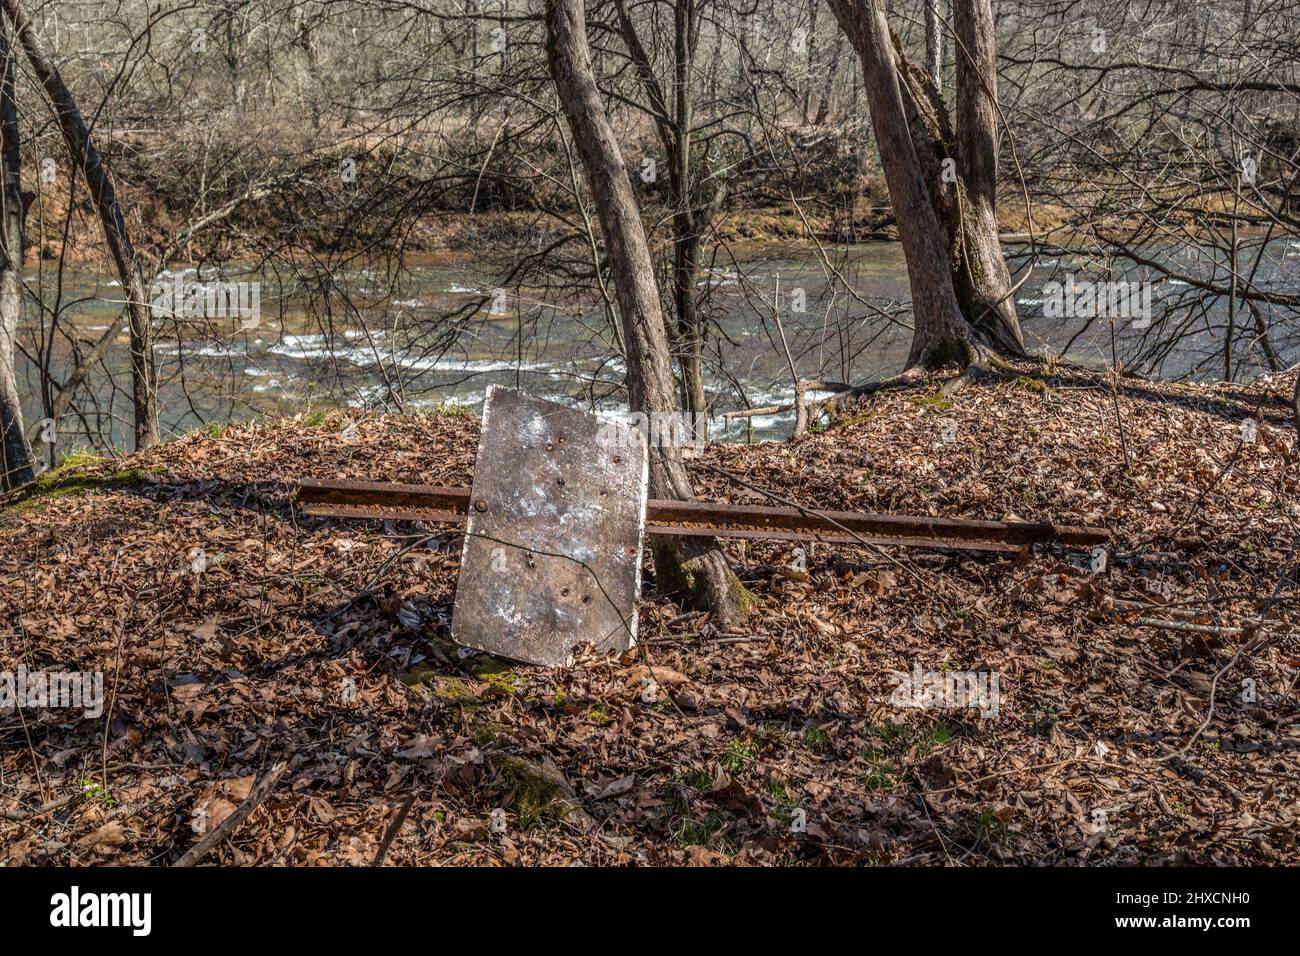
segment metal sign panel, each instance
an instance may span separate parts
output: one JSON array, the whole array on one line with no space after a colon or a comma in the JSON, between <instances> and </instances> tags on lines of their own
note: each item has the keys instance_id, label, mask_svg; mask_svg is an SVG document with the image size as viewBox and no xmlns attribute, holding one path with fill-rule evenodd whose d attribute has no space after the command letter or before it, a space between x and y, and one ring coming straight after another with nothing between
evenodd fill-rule
<instances>
[{"instance_id":1,"label":"metal sign panel","mask_svg":"<svg viewBox=\"0 0 1300 956\"><path fill-rule=\"evenodd\" d=\"M488 387L452 622L452 636L459 644L529 663L563 666L577 645L587 642L603 650L625 650L635 642L641 551L647 494L648 462L642 431L496 385Z\"/></svg>"}]
</instances>

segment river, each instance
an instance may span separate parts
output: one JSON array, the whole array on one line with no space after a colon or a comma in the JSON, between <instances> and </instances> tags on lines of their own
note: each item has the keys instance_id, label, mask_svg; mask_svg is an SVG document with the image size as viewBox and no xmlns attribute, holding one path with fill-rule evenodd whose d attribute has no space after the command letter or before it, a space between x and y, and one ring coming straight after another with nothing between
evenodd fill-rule
<instances>
[{"instance_id":1,"label":"river","mask_svg":"<svg viewBox=\"0 0 1300 956\"><path fill-rule=\"evenodd\" d=\"M600 298L572 292L559 279L547 285L497 290L491 278L499 263L474 255L409 257L400 267L333 270L327 275L290 273L281 268L210 270L175 266L151 294L221 282L257 283L257 315L159 317L155 334L164 436L258 416L351 407L411 412L451 404L477 409L488 383L519 385L538 395L589 408L615 411L623 370ZM859 383L899 370L906 356L908 284L900 245L881 242L847 247L752 246L717 254L701 277L702 309L711 326L707 349L709 395L719 411L790 402L793 388L782 332L800 377ZM1110 278L1141 283L1151 277L1132 263L1101 276L1094 258L1081 254L1040 255L1015 295L1029 345L1101 367L1116 358L1165 378L1221 378L1226 302L1178 280L1149 283L1151 316L1091 318L1054 314L1051 283ZM59 276L40 263L25 273L29 296L19 380L30 432L45 415L39 399L38 361L45 361L59 382L70 372L69 334L86 346L100 336L120 309L121 288L101 275L69 268ZM78 413L58 422L59 448L129 446L130 419L127 338L122 332L78 401ZM1255 275L1256 288L1299 293L1300 241L1281 239L1264 248ZM724 441L787 436L793 415L776 413L724 428L720 416L711 423L711 437ZM1159 253L1184 274L1226 284L1226 266L1212 253L1196 248ZM1247 345L1255 327L1243 308L1238 313L1240 380L1266 369L1261 349ZM1288 363L1300 358L1300 333L1293 313L1272 317L1274 344ZM1181 330L1177 347L1153 354L1152 342L1175 327ZM1023 267L1027 249L1008 247L1014 268ZM60 334L50 337L50 315L58 311ZM851 297L826 263L856 290ZM37 323L36 299L43 303L44 326ZM470 316L468 306L485 300L486 307Z\"/></svg>"}]
</instances>

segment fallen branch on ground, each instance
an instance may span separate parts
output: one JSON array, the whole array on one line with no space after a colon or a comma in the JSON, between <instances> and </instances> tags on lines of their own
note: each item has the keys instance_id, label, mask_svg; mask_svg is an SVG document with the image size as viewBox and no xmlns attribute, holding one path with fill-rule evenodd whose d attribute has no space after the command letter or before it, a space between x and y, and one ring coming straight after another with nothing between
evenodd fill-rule
<instances>
[{"instance_id":1,"label":"fallen branch on ground","mask_svg":"<svg viewBox=\"0 0 1300 956\"><path fill-rule=\"evenodd\" d=\"M269 795L287 769L287 762L279 762L271 767L254 785L248 795L230 815L219 825L209 832L174 863L173 867L192 867L202 860L217 846L231 835L235 830Z\"/></svg>"}]
</instances>

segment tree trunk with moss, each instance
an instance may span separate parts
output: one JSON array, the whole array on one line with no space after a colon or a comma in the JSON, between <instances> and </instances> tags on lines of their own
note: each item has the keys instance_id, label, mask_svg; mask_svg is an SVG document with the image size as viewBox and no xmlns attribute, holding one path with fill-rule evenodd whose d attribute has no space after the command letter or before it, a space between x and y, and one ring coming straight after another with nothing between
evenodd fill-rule
<instances>
[{"instance_id":1,"label":"tree trunk with moss","mask_svg":"<svg viewBox=\"0 0 1300 956\"><path fill-rule=\"evenodd\" d=\"M987 0L953 0L956 57L956 127L931 76L906 57L896 37L892 40L899 62L904 100L912 141L945 242L959 305L980 342L1006 355L1024 353L1024 341L1015 304L1010 274L1003 255L996 216L996 183L998 164L998 132L996 60L991 13Z\"/></svg>"},{"instance_id":2,"label":"tree trunk with moss","mask_svg":"<svg viewBox=\"0 0 1300 956\"><path fill-rule=\"evenodd\" d=\"M14 66L6 26L0 21L0 489L12 489L33 479L30 449L25 436L22 409L17 387L16 360L16 340L22 300L21 273L23 254L24 207L19 178L20 169L17 110L14 95Z\"/></svg>"},{"instance_id":3,"label":"tree trunk with moss","mask_svg":"<svg viewBox=\"0 0 1300 956\"><path fill-rule=\"evenodd\" d=\"M830 6L841 27L859 55L872 125L906 260L911 292L914 328L908 368L939 365L955 360L964 365L969 362L973 333L960 308L952 279L948 253L926 183L922 165L913 144L891 35L881 0L831 0Z\"/></svg>"},{"instance_id":4,"label":"tree trunk with moss","mask_svg":"<svg viewBox=\"0 0 1300 956\"><path fill-rule=\"evenodd\" d=\"M598 209L625 340L629 407L653 415L676 415L677 407L665 321L646 236L629 177L597 88L585 28L585 9L582 0L547 0L546 17L549 66ZM715 539L659 538L654 545L655 566L661 591L675 594L684 605L707 609L721 621L734 622L744 618L750 601L747 593L729 567ZM679 446L650 447L650 491L653 497L686 501L694 495Z\"/></svg>"},{"instance_id":5,"label":"tree trunk with moss","mask_svg":"<svg viewBox=\"0 0 1300 956\"><path fill-rule=\"evenodd\" d=\"M906 58L877 0L834 0L831 7L862 59L873 125L906 254L909 234L929 229L911 206L909 178L919 181L931 207L944 250L942 258L966 329L961 333L918 315L912 362L933 365L952 360L964 365L984 347L1014 356L1025 352L1012 287L1001 245L996 217L996 182L998 163L996 52L989 0L953 0L956 73L956 122L954 127L933 76ZM902 163L916 169L912 178L890 168ZM939 269L930 252L925 253L926 270ZM891 85L885 74L886 64L895 77ZM898 90L899 103L893 103L893 88ZM881 136L882 121L890 135ZM909 139L906 149L898 140ZM909 273L914 267L909 253Z\"/></svg>"},{"instance_id":6,"label":"tree trunk with moss","mask_svg":"<svg viewBox=\"0 0 1300 956\"><path fill-rule=\"evenodd\" d=\"M996 54L993 18L989 0L953 0L954 33L957 39L956 66L957 157L961 188L961 269L958 286L968 320L983 341L1004 354L1024 353L1024 341L1018 318L1011 281L1001 245L996 214L996 191L999 159Z\"/></svg>"}]
</instances>

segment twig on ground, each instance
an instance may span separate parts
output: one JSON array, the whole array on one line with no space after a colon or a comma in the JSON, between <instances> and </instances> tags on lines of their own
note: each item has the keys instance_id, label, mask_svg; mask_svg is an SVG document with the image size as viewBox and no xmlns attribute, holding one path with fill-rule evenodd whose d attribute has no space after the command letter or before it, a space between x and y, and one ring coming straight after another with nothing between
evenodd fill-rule
<instances>
[{"instance_id":1,"label":"twig on ground","mask_svg":"<svg viewBox=\"0 0 1300 956\"><path fill-rule=\"evenodd\" d=\"M192 867L201 861L216 847L231 835L235 830L270 794L287 769L287 762L282 761L272 766L254 785L248 795L228 817L195 844L172 865L176 867Z\"/></svg>"},{"instance_id":2,"label":"twig on ground","mask_svg":"<svg viewBox=\"0 0 1300 956\"><path fill-rule=\"evenodd\" d=\"M401 805L385 833L371 866L376 867L381 867L391 845L404 823L415 799L415 794L413 791Z\"/></svg>"}]
</instances>

